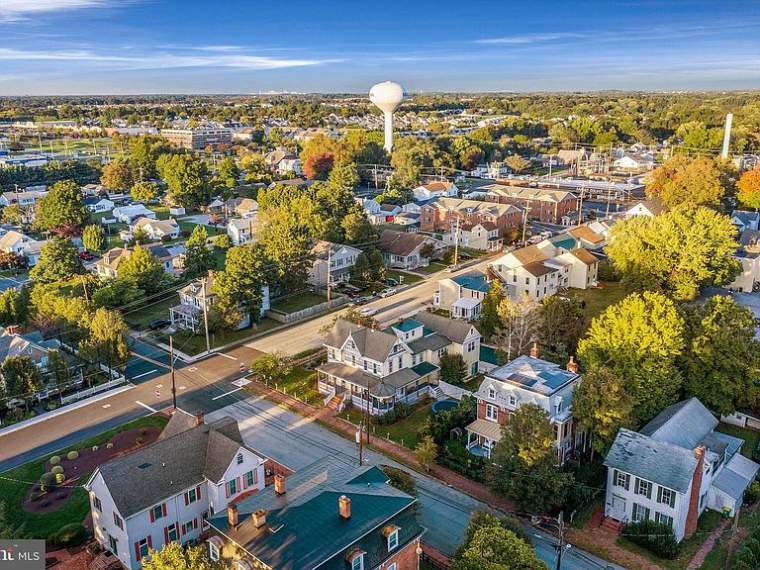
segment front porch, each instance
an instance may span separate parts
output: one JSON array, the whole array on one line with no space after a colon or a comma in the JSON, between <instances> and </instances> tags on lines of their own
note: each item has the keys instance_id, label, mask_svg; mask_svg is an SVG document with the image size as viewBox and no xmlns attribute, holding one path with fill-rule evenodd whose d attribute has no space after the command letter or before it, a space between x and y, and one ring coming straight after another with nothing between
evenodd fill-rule
<instances>
[{"instance_id":1,"label":"front porch","mask_svg":"<svg viewBox=\"0 0 760 570\"><path fill-rule=\"evenodd\" d=\"M496 422L483 419L476 419L466 427L467 435L467 441L466 448L471 454L482 457L490 458L493 449L501 438L501 425Z\"/></svg>"}]
</instances>

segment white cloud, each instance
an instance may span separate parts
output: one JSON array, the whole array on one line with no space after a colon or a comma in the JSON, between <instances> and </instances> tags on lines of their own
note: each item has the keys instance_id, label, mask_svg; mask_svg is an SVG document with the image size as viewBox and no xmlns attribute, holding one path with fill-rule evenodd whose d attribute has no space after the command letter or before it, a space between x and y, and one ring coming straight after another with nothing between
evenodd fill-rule
<instances>
[{"instance_id":1,"label":"white cloud","mask_svg":"<svg viewBox=\"0 0 760 570\"><path fill-rule=\"evenodd\" d=\"M79 9L104 6L108 4L108 0L2 0L0 3L0 22L10 22L22 20L41 13Z\"/></svg>"},{"instance_id":2,"label":"white cloud","mask_svg":"<svg viewBox=\"0 0 760 570\"><path fill-rule=\"evenodd\" d=\"M216 67L223 67L256 70L268 70L294 67L313 66L342 60L279 58L240 53L222 53L210 55L165 53L159 53L128 55L116 55L85 50L75 50L47 51L0 48L0 61L58 61L89 62L95 64L107 64L110 69L123 70Z\"/></svg>"},{"instance_id":3,"label":"white cloud","mask_svg":"<svg viewBox=\"0 0 760 570\"><path fill-rule=\"evenodd\" d=\"M543 33L541 34L532 34L518 35L494 38L488 38L475 40L475 43L483 44L502 45L521 45L542 42L548 42L571 38L575 38L582 37L583 34L577 33Z\"/></svg>"}]
</instances>

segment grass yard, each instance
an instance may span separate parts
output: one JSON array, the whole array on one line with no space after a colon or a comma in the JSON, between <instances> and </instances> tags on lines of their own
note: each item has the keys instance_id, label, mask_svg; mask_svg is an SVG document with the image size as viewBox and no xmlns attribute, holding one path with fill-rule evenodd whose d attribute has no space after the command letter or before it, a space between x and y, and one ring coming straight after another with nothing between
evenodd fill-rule
<instances>
[{"instance_id":1,"label":"grass yard","mask_svg":"<svg viewBox=\"0 0 760 570\"><path fill-rule=\"evenodd\" d=\"M268 318L264 318L254 327L228 332L214 332L210 333L210 344L212 348L215 348L246 339L255 334L269 330L283 324ZM189 355L194 355L206 351L206 344L205 335L202 330L198 335L185 330L174 333L174 345L175 349ZM168 345L169 340L166 334L161 333L156 335L156 339Z\"/></svg>"},{"instance_id":2,"label":"grass yard","mask_svg":"<svg viewBox=\"0 0 760 570\"><path fill-rule=\"evenodd\" d=\"M717 431L736 437L743 439L745 442L741 450L742 455L752 460L752 452L756 449L758 444L760 441L760 432L753 430L725 423L720 423L717 429Z\"/></svg>"},{"instance_id":3,"label":"grass yard","mask_svg":"<svg viewBox=\"0 0 760 570\"><path fill-rule=\"evenodd\" d=\"M292 369L290 373L275 383L275 388L310 404L315 405L321 405L323 397L317 390L316 372L301 366L297 366Z\"/></svg>"},{"instance_id":4,"label":"grass yard","mask_svg":"<svg viewBox=\"0 0 760 570\"><path fill-rule=\"evenodd\" d=\"M31 486L29 483L38 481L45 471L45 463L51 455L25 464L1 474L7 478L0 487L0 501L5 504L14 524L23 525L24 532L31 537L46 538L67 524L81 523L90 511L89 500L86 491L82 488L77 488L63 506L57 510L46 513L30 513L21 506ZM147 416L122 425L55 453L57 455L63 455L72 450L79 450L106 443L116 434L130 429L146 427L163 427L169 419L163 416ZM89 473L83 473L78 481L83 485L89 477Z\"/></svg>"},{"instance_id":5,"label":"grass yard","mask_svg":"<svg viewBox=\"0 0 760 570\"><path fill-rule=\"evenodd\" d=\"M408 416L391 424L380 424L373 419L370 421L374 436L379 437L387 438L408 448L414 449L419 441L420 433L431 412L432 402L427 403L420 403L413 406L412 413ZM348 407L340 416L357 425L362 421L362 415L359 409L352 407Z\"/></svg>"},{"instance_id":6,"label":"grass yard","mask_svg":"<svg viewBox=\"0 0 760 570\"><path fill-rule=\"evenodd\" d=\"M590 325L592 319L604 311L607 307L616 303L626 297L628 293L622 284L618 282L602 282L600 287L585 290L573 289L570 294L577 299L585 302L586 326Z\"/></svg>"},{"instance_id":7,"label":"grass yard","mask_svg":"<svg viewBox=\"0 0 760 570\"><path fill-rule=\"evenodd\" d=\"M437 273L435 272L441 271L447 267L447 265L443 263L436 261L432 261L428 266L424 267L420 267L415 270L427 274Z\"/></svg>"},{"instance_id":8,"label":"grass yard","mask_svg":"<svg viewBox=\"0 0 760 570\"><path fill-rule=\"evenodd\" d=\"M400 283L398 284L406 284L415 283L423 280L423 278L417 275L403 271L397 270L386 270L386 278L390 278L394 279Z\"/></svg>"},{"instance_id":9,"label":"grass yard","mask_svg":"<svg viewBox=\"0 0 760 570\"><path fill-rule=\"evenodd\" d=\"M326 296L317 293L309 292L303 292L296 294L279 298L273 300L271 304L272 309L288 314L299 311L327 301Z\"/></svg>"},{"instance_id":10,"label":"grass yard","mask_svg":"<svg viewBox=\"0 0 760 570\"><path fill-rule=\"evenodd\" d=\"M129 327L136 330L142 330L146 329L151 321L159 319L169 319L169 309L179 303L179 300L176 293L172 292L167 298L149 306L132 308L128 312L124 313L124 318Z\"/></svg>"}]
</instances>

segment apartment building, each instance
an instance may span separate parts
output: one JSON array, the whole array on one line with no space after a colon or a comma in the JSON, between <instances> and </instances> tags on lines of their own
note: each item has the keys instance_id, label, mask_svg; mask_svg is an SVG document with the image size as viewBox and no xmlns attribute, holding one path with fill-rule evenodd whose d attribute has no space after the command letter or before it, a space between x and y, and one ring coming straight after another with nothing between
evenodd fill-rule
<instances>
[{"instance_id":1,"label":"apartment building","mask_svg":"<svg viewBox=\"0 0 760 570\"><path fill-rule=\"evenodd\" d=\"M208 519L215 513L224 511L230 503L249 493L263 490L265 485L265 457L244 444L236 420L226 417L211 424L204 424L202 414L197 417L176 410L156 442L99 466L84 486L89 494L94 536L101 546L110 551L130 570L138 570L151 549L159 550L171 541L183 544L196 541L208 528Z\"/></svg>"},{"instance_id":2,"label":"apartment building","mask_svg":"<svg viewBox=\"0 0 760 570\"><path fill-rule=\"evenodd\" d=\"M487 192L485 200L493 203L510 204L527 211L528 219L560 224L563 217L577 210L579 206L579 200L576 195L568 191L534 187L525 187L499 183L480 187L480 190Z\"/></svg>"},{"instance_id":3,"label":"apartment building","mask_svg":"<svg viewBox=\"0 0 760 570\"><path fill-rule=\"evenodd\" d=\"M421 206L420 211L420 230L426 232L450 232L455 231L458 223L461 231L462 226L467 226L468 231L475 226L485 224L489 227L495 227L498 231L497 237L502 237L510 227L518 227L522 220L522 211L513 205L454 198L441 197L433 200Z\"/></svg>"},{"instance_id":4,"label":"apartment building","mask_svg":"<svg viewBox=\"0 0 760 570\"><path fill-rule=\"evenodd\" d=\"M160 135L171 143L182 148L193 150L203 150L208 146L217 147L223 144L230 144L232 141L232 130L218 126L204 126L195 128L161 129Z\"/></svg>"}]
</instances>

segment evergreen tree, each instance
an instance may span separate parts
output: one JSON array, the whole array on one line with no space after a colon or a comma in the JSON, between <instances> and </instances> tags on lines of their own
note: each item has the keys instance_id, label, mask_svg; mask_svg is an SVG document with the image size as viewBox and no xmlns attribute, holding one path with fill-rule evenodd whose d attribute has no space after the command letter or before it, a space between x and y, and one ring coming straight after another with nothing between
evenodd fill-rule
<instances>
[{"instance_id":1,"label":"evergreen tree","mask_svg":"<svg viewBox=\"0 0 760 570\"><path fill-rule=\"evenodd\" d=\"M106 245L106 241L101 227L93 224L85 226L82 238L84 247L90 252L97 253L103 251Z\"/></svg>"},{"instance_id":2,"label":"evergreen tree","mask_svg":"<svg viewBox=\"0 0 760 570\"><path fill-rule=\"evenodd\" d=\"M213 269L215 265L215 261L213 252L207 243L208 239L208 233L204 226L199 224L195 226L191 235L186 243L185 270L185 277L192 278L206 274L209 269Z\"/></svg>"},{"instance_id":3,"label":"evergreen tree","mask_svg":"<svg viewBox=\"0 0 760 570\"><path fill-rule=\"evenodd\" d=\"M137 245L126 258L121 261L119 265L119 279L131 282L139 289L148 294L150 294L160 289L164 282L165 277L162 265L157 259L153 257L149 251Z\"/></svg>"},{"instance_id":4,"label":"evergreen tree","mask_svg":"<svg viewBox=\"0 0 760 570\"><path fill-rule=\"evenodd\" d=\"M501 281L495 278L491 283L488 291L483 299L481 306L481 313L478 322L478 328L484 338L489 338L498 332L501 327L501 321L498 310L500 304L504 297Z\"/></svg>"}]
</instances>

